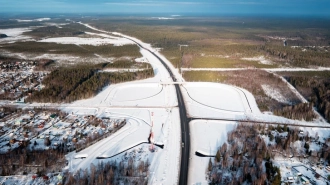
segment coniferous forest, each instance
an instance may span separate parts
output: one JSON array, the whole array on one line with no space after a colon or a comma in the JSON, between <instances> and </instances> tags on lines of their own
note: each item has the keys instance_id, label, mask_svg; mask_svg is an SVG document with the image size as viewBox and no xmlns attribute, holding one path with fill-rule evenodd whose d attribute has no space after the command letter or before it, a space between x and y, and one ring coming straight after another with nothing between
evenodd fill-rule
<instances>
[{"instance_id":1,"label":"coniferous forest","mask_svg":"<svg viewBox=\"0 0 330 185\"><path fill-rule=\"evenodd\" d=\"M116 83L131 81L150 77L154 75L153 69L147 69L134 72L99 72L100 68L96 66L84 65L72 67L61 67L53 71L44 79L42 83L45 87L39 91L34 92L31 96L26 99L27 102L50 102L54 103L65 102L70 102L81 99L88 98L92 97L102 90L102 88L108 85Z\"/></svg>"}]
</instances>

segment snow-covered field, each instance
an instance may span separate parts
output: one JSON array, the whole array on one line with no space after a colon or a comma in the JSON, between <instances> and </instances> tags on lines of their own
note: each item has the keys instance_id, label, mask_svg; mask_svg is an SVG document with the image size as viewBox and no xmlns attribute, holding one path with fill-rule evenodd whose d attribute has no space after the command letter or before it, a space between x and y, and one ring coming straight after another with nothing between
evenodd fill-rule
<instances>
[{"instance_id":1,"label":"snow-covered field","mask_svg":"<svg viewBox=\"0 0 330 185\"><path fill-rule=\"evenodd\" d=\"M100 93L94 97L90 99L76 101L71 105L78 106L106 106L123 107L127 106L132 107L166 107L177 106L177 101L175 93L174 85L161 85L160 83L170 82L170 77L168 73L164 67L160 64L156 58L147 51L141 48L141 53L152 66L154 70L155 75L153 78L137 81L118 84L111 85L107 87Z\"/></svg>"},{"instance_id":2,"label":"snow-covered field","mask_svg":"<svg viewBox=\"0 0 330 185\"><path fill-rule=\"evenodd\" d=\"M111 44L115 46L120 46L129 44L133 44L133 42L124 38L92 38L74 37L58 37L54 38L48 38L37 41L40 42L51 42L61 44L67 44L86 45L91 45L95 46L106 45Z\"/></svg>"},{"instance_id":3,"label":"snow-covered field","mask_svg":"<svg viewBox=\"0 0 330 185\"><path fill-rule=\"evenodd\" d=\"M42 54L28 53L15 53L9 52L5 50L0 50L3 56L13 57L28 60L33 60L46 59L50 59L54 60L59 63L70 64L74 64L86 62L91 63L109 62L113 61L115 59L114 57L110 57L104 58L105 57L95 55L95 57L91 57L81 58L73 55L65 54L56 54L46 53Z\"/></svg>"},{"instance_id":4,"label":"snow-covered field","mask_svg":"<svg viewBox=\"0 0 330 185\"><path fill-rule=\"evenodd\" d=\"M70 162L68 169L69 171L74 172L81 168L84 169L89 168L91 163L97 164L99 162L105 160L118 160L122 159L126 152L130 152L139 148L144 151L142 156L140 156L139 160L149 160L151 165L150 167L151 179L149 180L150 184L176 184L178 179L180 148L180 143L178 139L180 135L179 113L177 108L170 108L166 109L162 108L155 109L147 108L121 108L123 109L108 108L99 116L113 118L126 119L127 123L124 127L109 137L77 153L71 153L66 156ZM156 151L153 153L149 151L149 144L143 144L141 143L147 143L151 129L154 135L154 142L157 144L164 144L164 149L156 147ZM98 159L95 157L113 157L108 159ZM84 159L78 158L78 156L88 156ZM151 118L151 112L153 112L153 118ZM151 127L152 123L153 119L153 127ZM115 156L115 155L120 153L122 154Z\"/></svg>"},{"instance_id":5,"label":"snow-covered field","mask_svg":"<svg viewBox=\"0 0 330 185\"><path fill-rule=\"evenodd\" d=\"M49 26L55 26L59 28L62 28L62 26L70 24L68 23L55 23L47 22L45 23L44 24L44 25Z\"/></svg>"},{"instance_id":6,"label":"snow-covered field","mask_svg":"<svg viewBox=\"0 0 330 185\"><path fill-rule=\"evenodd\" d=\"M188 180L188 184L201 184L206 185L209 183L206 179L206 171L210 157L199 157L195 155L196 150L197 151L206 155L215 155L218 149L223 143L227 141L227 133L235 128L237 122L219 121L197 120L189 122L190 126L191 140L190 151L189 174Z\"/></svg>"},{"instance_id":7,"label":"snow-covered field","mask_svg":"<svg viewBox=\"0 0 330 185\"><path fill-rule=\"evenodd\" d=\"M0 39L0 43L13 43L17 41L29 41L33 40L32 38L28 36L22 35L24 32L28 32L33 30L32 26L27 28L16 28L0 29L0 33L3 34L5 34L9 37L2 38Z\"/></svg>"},{"instance_id":8,"label":"snow-covered field","mask_svg":"<svg viewBox=\"0 0 330 185\"><path fill-rule=\"evenodd\" d=\"M187 110L188 117L201 119L190 122L191 143L189 175L189 184L201 183L206 185L205 172L209 158L202 158L195 155L196 151L206 154L215 155L216 149L227 140L227 132L235 128L236 122L222 121L208 121L204 119L250 120L289 123L296 123L296 121L261 113L252 94L245 90L237 87L216 83L186 83L170 62L149 44L144 43L137 39L120 33L103 31L86 24L80 23L91 29L100 33L86 32L94 38L67 37L63 38L47 38L39 42L53 42L63 44L87 44L91 45L114 44L132 44L136 42L143 47L140 51L143 56L139 61L149 62L153 67L155 76L148 79L111 85L104 88L102 92L92 98L76 101L70 104L61 105L63 111L80 115L94 115L98 117L104 117L126 119L128 123L116 133L77 153L73 152L67 155L69 162L67 169L73 173L80 169L88 169L91 163L96 164L103 160L119 160L125 158L127 154L133 153L137 160L150 160L150 175L149 184L177 184L180 167L181 135L179 109L175 90L170 76L165 68L152 53L161 58L172 70L176 79L182 83L181 87ZM151 131L154 136L154 144L164 144L164 149L157 148L152 154L149 150L148 138ZM11 32L13 38L18 37L27 30L18 29ZM265 86L264 90L274 97L269 87ZM97 159L97 157L113 157L109 159ZM43 104L32 104L29 106L35 106ZM267 59L259 58L260 62ZM285 97L279 97L282 101ZM302 121L297 123L306 124Z\"/></svg>"},{"instance_id":9,"label":"snow-covered field","mask_svg":"<svg viewBox=\"0 0 330 185\"><path fill-rule=\"evenodd\" d=\"M245 90L232 86L215 83L185 83L176 70L165 57L161 56L155 49L139 40L119 33L102 31L86 24L82 24L88 27L103 34L109 34L127 38L133 40L150 51L141 48L141 53L148 62L153 66L155 73L155 77L145 80L114 85L107 87L99 94L93 98L74 102L70 106L85 107L92 106L99 107L94 114L98 116L121 116L126 118L130 122L120 132L78 153L81 154L88 154L87 159L72 159L69 168L72 172L80 168L88 168L90 162L97 163L99 159L95 159L99 155L104 156L111 156L137 144L146 141L151 128L150 125L150 111L154 112L154 126L152 130L155 136L155 143L166 145L164 149L158 149L157 152L148 154L148 144L139 145L145 156L142 160L150 159L151 165L151 175L149 184L176 184L178 179L180 155L180 134L179 113L177 108L173 107L178 105L173 85L164 85L168 82L171 82L170 76L156 57L152 55L149 51L153 52L164 60L172 70L179 81L183 81L182 90L189 117L211 119L225 119L236 120L245 119L281 122L286 123L294 121L283 118L269 115L261 114L257 106L253 95ZM200 182L205 184L205 170L208 162L208 158L201 158L194 155L195 150L207 154L214 154L215 150L226 140L227 132L233 129L237 123L233 122L197 120L190 123L191 127L191 149L189 173L189 184ZM122 158L124 154L120 154L112 159ZM137 150L137 146L127 151ZM114 147L101 147L106 145L111 145ZM68 106L67 111L73 111L72 110ZM77 113L82 110L76 109ZM73 153L67 157L73 156Z\"/></svg>"},{"instance_id":10,"label":"snow-covered field","mask_svg":"<svg viewBox=\"0 0 330 185\"><path fill-rule=\"evenodd\" d=\"M38 22L51 20L51 18L38 18L36 19L16 19L18 23L19 22Z\"/></svg>"},{"instance_id":11,"label":"snow-covered field","mask_svg":"<svg viewBox=\"0 0 330 185\"><path fill-rule=\"evenodd\" d=\"M273 63L272 61L267 59L263 56L258 56L260 57L245 58L241 58L242 60L251 61L257 61L262 64L272 65Z\"/></svg>"},{"instance_id":12,"label":"snow-covered field","mask_svg":"<svg viewBox=\"0 0 330 185\"><path fill-rule=\"evenodd\" d=\"M103 91L93 98L77 101L62 107L64 111L80 114L92 113L98 117L117 117L124 118L129 122L123 128L113 135L77 153L83 155L88 154L86 159L74 159L75 154L68 154L70 161L69 170L74 172L80 168L89 168L90 163L96 163L103 159L96 159L97 156L112 156L121 152L123 153L107 160L111 160L122 159L126 152L123 151L131 152L137 149L143 151L140 160L149 160L150 164L150 174L149 184L177 184L179 171L180 153L180 133L179 112L177 106L177 101L174 86L165 84L172 80L164 67L158 60L158 59L149 52L141 48L140 52L144 57L138 60L148 61L154 69L155 77L143 80L107 86ZM154 114L152 131L154 135L154 142L157 144L164 144L164 149L157 148L156 153L151 153L148 149L150 144L145 144L137 145L143 142L148 142L149 134L151 130L151 111Z\"/></svg>"},{"instance_id":13,"label":"snow-covered field","mask_svg":"<svg viewBox=\"0 0 330 185\"><path fill-rule=\"evenodd\" d=\"M286 103L288 103L289 102L286 97L285 98L277 88L273 88L269 85L265 84L262 84L261 86L266 95L274 99L279 102Z\"/></svg>"},{"instance_id":14,"label":"snow-covered field","mask_svg":"<svg viewBox=\"0 0 330 185\"><path fill-rule=\"evenodd\" d=\"M244 119L247 113L261 114L256 104L254 97L250 93L243 89L223 84L215 83L209 83L197 82L195 83L184 83L181 89L186 103L187 111L188 116L192 118L219 119L229 119L233 120Z\"/></svg>"}]
</instances>

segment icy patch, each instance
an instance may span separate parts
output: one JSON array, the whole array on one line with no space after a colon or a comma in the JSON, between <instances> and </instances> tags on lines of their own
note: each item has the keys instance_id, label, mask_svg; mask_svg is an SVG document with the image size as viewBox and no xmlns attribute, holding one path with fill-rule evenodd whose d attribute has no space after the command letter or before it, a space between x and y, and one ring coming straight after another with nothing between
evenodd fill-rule
<instances>
[{"instance_id":1,"label":"icy patch","mask_svg":"<svg viewBox=\"0 0 330 185\"><path fill-rule=\"evenodd\" d=\"M261 86L266 95L275 100L279 102L286 103L290 102L277 90L278 89L272 87L269 85L262 84Z\"/></svg>"},{"instance_id":2,"label":"icy patch","mask_svg":"<svg viewBox=\"0 0 330 185\"><path fill-rule=\"evenodd\" d=\"M260 57L246 58L241 58L242 60L253 61L257 61L262 64L271 65L273 64L273 62L267 59L263 56L258 56Z\"/></svg>"},{"instance_id":3,"label":"icy patch","mask_svg":"<svg viewBox=\"0 0 330 185\"><path fill-rule=\"evenodd\" d=\"M62 44L67 44L86 45L91 45L96 46L112 44L115 46L119 46L131 44L135 44L133 42L127 39L123 38L118 38L114 39L110 38L89 38L71 37L58 37L56 38L49 38L38 41L39 42L48 42Z\"/></svg>"}]
</instances>

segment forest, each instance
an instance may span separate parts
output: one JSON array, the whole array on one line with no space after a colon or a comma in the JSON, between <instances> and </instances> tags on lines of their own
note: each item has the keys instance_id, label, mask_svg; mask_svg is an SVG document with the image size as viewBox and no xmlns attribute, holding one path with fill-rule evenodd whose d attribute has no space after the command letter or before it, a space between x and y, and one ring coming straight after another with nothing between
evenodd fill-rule
<instances>
[{"instance_id":1,"label":"forest","mask_svg":"<svg viewBox=\"0 0 330 185\"><path fill-rule=\"evenodd\" d=\"M263 139L259 136L259 132L257 126L238 124L236 129L228 134L228 140L222 145L219 148L214 159L210 158L207 171L207 174L210 184L230 184L234 185L246 182L250 184L262 185L264 184L281 185L281 176L278 168L272 165L271 157L271 153L268 149ZM265 163L266 171L262 170L264 169L263 163Z\"/></svg>"},{"instance_id":2,"label":"forest","mask_svg":"<svg viewBox=\"0 0 330 185\"><path fill-rule=\"evenodd\" d=\"M19 148L8 153L0 155L1 172L1 176L6 176L16 174L19 172L23 171L23 175L30 174L35 172L40 176L50 172L56 172L61 171L66 164L65 156L68 151L63 143L56 149L42 150L28 151L26 147L29 145L29 141L23 143ZM31 143L32 145L36 145L35 143Z\"/></svg>"},{"instance_id":3,"label":"forest","mask_svg":"<svg viewBox=\"0 0 330 185\"><path fill-rule=\"evenodd\" d=\"M285 117L291 119L299 120L312 121L316 118L317 118L313 110L313 104L311 103L301 103L299 104L290 106L286 106L281 109L274 110L274 114L280 116Z\"/></svg>"},{"instance_id":4,"label":"forest","mask_svg":"<svg viewBox=\"0 0 330 185\"><path fill-rule=\"evenodd\" d=\"M307 100L311 102L314 107L316 107L318 112L329 122L330 120L330 73L327 71L323 71L319 72L292 72L290 73L286 72L278 73L281 75L299 91Z\"/></svg>"},{"instance_id":5,"label":"forest","mask_svg":"<svg viewBox=\"0 0 330 185\"><path fill-rule=\"evenodd\" d=\"M133 72L97 72L101 69L96 65L76 65L78 66L65 67L61 67L53 71L44 79L42 83L46 87L38 91L33 92L31 96L26 99L27 102L71 102L80 99L89 98L95 95L102 90L102 88L108 85L123 82L146 78L154 76L153 69L146 69L141 71Z\"/></svg>"},{"instance_id":6,"label":"forest","mask_svg":"<svg viewBox=\"0 0 330 185\"><path fill-rule=\"evenodd\" d=\"M101 18L96 21L85 18L84 22L90 22L90 24L104 30L120 32L132 36L136 37L147 43L151 43L155 48L162 48L161 52L170 60L175 67L180 65L182 52L179 45L189 45L184 49L184 55L192 55L192 61L197 60L198 66L203 67L210 66L213 60L227 61L236 62L236 66L263 67L271 68L271 65L257 65L247 61L239 60L240 58L247 57L264 56L269 59L274 63L273 67L280 66L304 67L317 66L329 67L328 59L330 59L329 48L330 39L329 34L329 24L324 24L330 20L318 19L299 19L291 18L283 19L267 18L245 17L198 18L182 17L170 20L157 20L147 19L143 17L137 17L133 19L121 18ZM183 67L194 67L194 65L183 65ZM218 63L216 67L222 67ZM285 40L287 45L282 44ZM216 56L211 59L210 55Z\"/></svg>"},{"instance_id":7,"label":"forest","mask_svg":"<svg viewBox=\"0 0 330 185\"><path fill-rule=\"evenodd\" d=\"M52 36L53 37L61 37L65 36L69 37L76 36L84 34L84 31L93 31L81 25L77 24L68 26L67 23L61 24L63 25L57 26L50 26L42 27L38 28L24 34L39 38Z\"/></svg>"},{"instance_id":8,"label":"forest","mask_svg":"<svg viewBox=\"0 0 330 185\"><path fill-rule=\"evenodd\" d=\"M139 62L135 62L132 60L124 59L121 59L114 61L110 63L110 62L105 63L101 63L97 65L104 69L111 68L121 68L132 69L136 68L143 69L151 69L152 67L149 63Z\"/></svg>"},{"instance_id":9,"label":"forest","mask_svg":"<svg viewBox=\"0 0 330 185\"><path fill-rule=\"evenodd\" d=\"M106 45L95 46L89 45L62 44L53 43L39 42L28 41L26 42L17 42L3 45L2 49L8 50L8 51L16 53L35 54L46 54L44 53L53 54L64 54L77 56L82 57L95 57L95 54L101 55L105 57L142 57L139 51L139 47L135 45L114 46L110 44Z\"/></svg>"},{"instance_id":10,"label":"forest","mask_svg":"<svg viewBox=\"0 0 330 185\"><path fill-rule=\"evenodd\" d=\"M274 165L276 158L289 160L288 159L293 157L301 162L306 159L313 164L319 163L323 161L320 166L327 165L330 160L330 150L329 139L321 140L317 132L311 134L307 131L303 131L296 127L291 127L284 125L261 125L245 123L239 123L235 129L227 133L227 141L220 146L217 151L215 157L210 158L206 171L207 177L211 184L243 184L244 182L260 185L266 184L281 185L281 176L280 169L277 167L279 164Z\"/></svg>"},{"instance_id":11,"label":"forest","mask_svg":"<svg viewBox=\"0 0 330 185\"><path fill-rule=\"evenodd\" d=\"M126 161L122 160L118 162L116 161L108 161L104 162L102 161L96 165L92 163L90 166L90 170L79 170L74 177L72 173L67 174L65 182L66 185L91 185L96 184L100 185L117 184L148 184L149 165L150 165L148 161L145 162L141 160L137 165L131 157Z\"/></svg>"}]
</instances>

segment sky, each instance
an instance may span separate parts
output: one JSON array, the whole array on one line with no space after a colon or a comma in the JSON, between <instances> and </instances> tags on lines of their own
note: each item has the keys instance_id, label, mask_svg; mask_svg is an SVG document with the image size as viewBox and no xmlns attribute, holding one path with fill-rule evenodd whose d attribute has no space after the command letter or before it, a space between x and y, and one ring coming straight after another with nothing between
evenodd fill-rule
<instances>
[{"instance_id":1,"label":"sky","mask_svg":"<svg viewBox=\"0 0 330 185\"><path fill-rule=\"evenodd\" d=\"M134 14L138 13L143 14L197 14L214 15L231 14L229 15L238 14L271 15L283 15L302 16L321 16L330 17L330 0L0 0L0 12L5 13L83 13L114 14L118 13L123 14Z\"/></svg>"}]
</instances>

